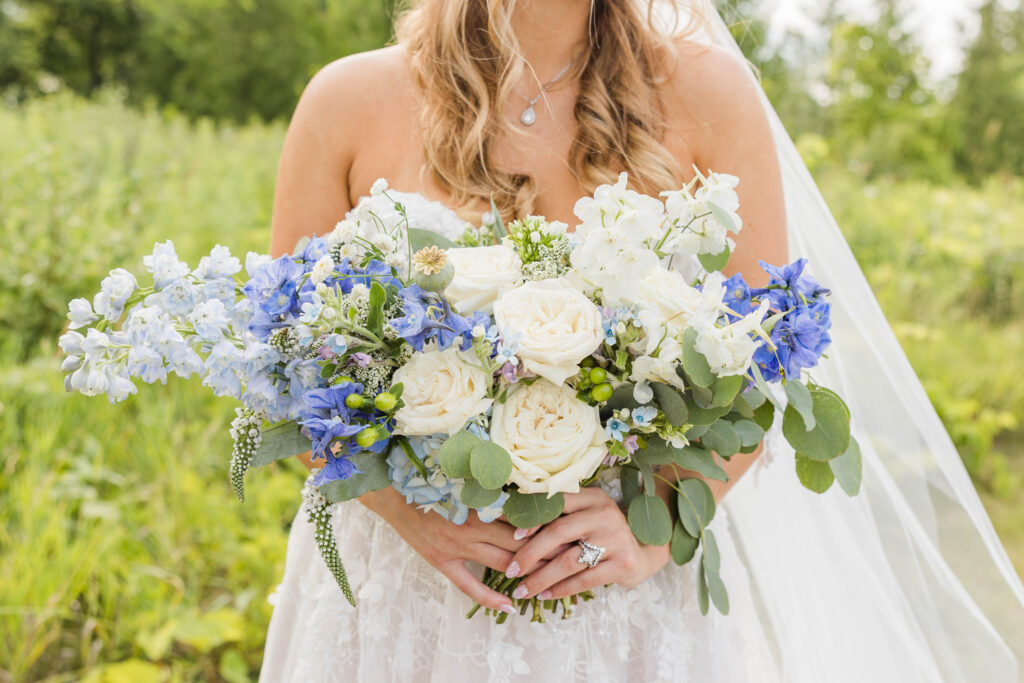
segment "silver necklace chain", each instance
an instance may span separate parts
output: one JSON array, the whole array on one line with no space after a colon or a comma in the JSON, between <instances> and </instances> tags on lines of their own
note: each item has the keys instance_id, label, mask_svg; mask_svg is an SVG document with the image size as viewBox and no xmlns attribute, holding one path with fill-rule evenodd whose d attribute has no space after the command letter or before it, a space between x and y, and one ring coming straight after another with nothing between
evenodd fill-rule
<instances>
[{"instance_id":1,"label":"silver necklace chain","mask_svg":"<svg viewBox=\"0 0 1024 683\"><path fill-rule=\"evenodd\" d=\"M575 57L571 61L564 66L556 75L555 77L546 83L541 85L539 93L534 97L528 101L528 104L519 117L522 124L526 126L530 126L534 124L536 120L536 113L534 106L546 92L546 90L560 80L566 73L575 61Z\"/></svg>"}]
</instances>

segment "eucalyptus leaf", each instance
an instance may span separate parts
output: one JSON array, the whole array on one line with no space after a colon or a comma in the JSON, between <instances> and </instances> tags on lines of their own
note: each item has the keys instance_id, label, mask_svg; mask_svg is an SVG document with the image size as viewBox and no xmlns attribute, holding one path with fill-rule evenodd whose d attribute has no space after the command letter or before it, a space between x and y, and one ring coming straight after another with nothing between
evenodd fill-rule
<instances>
[{"instance_id":1,"label":"eucalyptus leaf","mask_svg":"<svg viewBox=\"0 0 1024 683\"><path fill-rule=\"evenodd\" d=\"M675 463L685 469L697 472L707 478L725 482L728 478L727 474L717 463L712 452L699 446L691 445L676 451Z\"/></svg>"},{"instance_id":2,"label":"eucalyptus leaf","mask_svg":"<svg viewBox=\"0 0 1024 683\"><path fill-rule=\"evenodd\" d=\"M706 570L710 574L717 574L721 567L720 552L716 537L711 530L705 529L703 541L704 545L703 547L702 560Z\"/></svg>"},{"instance_id":3,"label":"eucalyptus leaf","mask_svg":"<svg viewBox=\"0 0 1024 683\"><path fill-rule=\"evenodd\" d=\"M711 600L719 612L724 615L728 615L730 608L728 593L720 575L716 572L706 572L705 575Z\"/></svg>"},{"instance_id":4,"label":"eucalyptus leaf","mask_svg":"<svg viewBox=\"0 0 1024 683\"><path fill-rule=\"evenodd\" d=\"M443 443L438 452L438 461L442 470L449 478L469 478L472 474L470 461L471 451L483 441L474 434L465 430L461 430L451 436Z\"/></svg>"},{"instance_id":5,"label":"eucalyptus leaf","mask_svg":"<svg viewBox=\"0 0 1024 683\"><path fill-rule=\"evenodd\" d=\"M635 537L642 543L649 545L662 546L668 544L672 536L672 522L670 513L664 501L656 495L647 494L636 496L629 505L627 515L628 523Z\"/></svg>"},{"instance_id":6,"label":"eucalyptus leaf","mask_svg":"<svg viewBox=\"0 0 1024 683\"><path fill-rule=\"evenodd\" d=\"M727 406L704 408L694 403L688 403L689 415L689 423L696 426L707 426L712 424L728 413L731 409Z\"/></svg>"},{"instance_id":7,"label":"eucalyptus leaf","mask_svg":"<svg viewBox=\"0 0 1024 683\"><path fill-rule=\"evenodd\" d=\"M745 419L734 422L733 426L740 438L741 447L749 447L758 445L765 438L765 430L754 421Z\"/></svg>"},{"instance_id":8,"label":"eucalyptus leaf","mask_svg":"<svg viewBox=\"0 0 1024 683\"><path fill-rule=\"evenodd\" d=\"M690 440L700 439L707 430L709 425L692 425L685 433L686 438Z\"/></svg>"},{"instance_id":9,"label":"eucalyptus leaf","mask_svg":"<svg viewBox=\"0 0 1024 683\"><path fill-rule=\"evenodd\" d=\"M677 565L683 565L692 560L699 545L699 539L694 537L689 534L678 520L677 520L673 527L673 532L671 540L670 552L673 560Z\"/></svg>"},{"instance_id":10,"label":"eucalyptus leaf","mask_svg":"<svg viewBox=\"0 0 1024 683\"><path fill-rule=\"evenodd\" d=\"M812 459L820 461L826 461L839 456L848 448L850 437L849 415L844 404L834 393L815 389L811 393L816 424L814 429L808 431L800 414L792 405L786 408L783 421L783 434L795 450Z\"/></svg>"},{"instance_id":11,"label":"eucalyptus leaf","mask_svg":"<svg viewBox=\"0 0 1024 683\"><path fill-rule=\"evenodd\" d=\"M756 386L752 386L740 394L740 398L752 409L758 409L766 400L765 395Z\"/></svg>"},{"instance_id":12,"label":"eucalyptus leaf","mask_svg":"<svg viewBox=\"0 0 1024 683\"><path fill-rule=\"evenodd\" d=\"M687 328L683 336L682 344L683 348L682 359L683 366L692 383L705 388L710 387L715 379L715 375L711 372L710 367L706 359L695 347L699 333L693 328Z\"/></svg>"},{"instance_id":13,"label":"eucalyptus leaf","mask_svg":"<svg viewBox=\"0 0 1024 683\"><path fill-rule=\"evenodd\" d=\"M801 483L808 489L817 493L822 493L830 488L835 478L829 462L811 459L798 452L796 456L796 472Z\"/></svg>"},{"instance_id":14,"label":"eucalyptus leaf","mask_svg":"<svg viewBox=\"0 0 1024 683\"><path fill-rule=\"evenodd\" d=\"M656 488L655 480L654 476L653 469L642 462L634 461L634 463L641 475L642 479L644 493L653 494Z\"/></svg>"},{"instance_id":15,"label":"eucalyptus leaf","mask_svg":"<svg viewBox=\"0 0 1024 683\"><path fill-rule=\"evenodd\" d=\"M749 406L745 401L740 398L734 402L732 409L732 414L735 417L729 417L734 421L740 418L748 419L752 420L754 416L754 409Z\"/></svg>"},{"instance_id":16,"label":"eucalyptus leaf","mask_svg":"<svg viewBox=\"0 0 1024 683\"><path fill-rule=\"evenodd\" d=\"M713 389L713 395L712 404L715 406L728 406L731 408L739 393L746 383L746 378L741 375L730 375L732 376L719 377L715 383Z\"/></svg>"},{"instance_id":17,"label":"eucalyptus leaf","mask_svg":"<svg viewBox=\"0 0 1024 683\"><path fill-rule=\"evenodd\" d=\"M500 496L501 492L501 488L486 488L479 483L476 479L467 479L462 488L460 496L461 501L468 507L478 509L484 508L495 502Z\"/></svg>"},{"instance_id":18,"label":"eucalyptus leaf","mask_svg":"<svg viewBox=\"0 0 1024 683\"><path fill-rule=\"evenodd\" d=\"M740 227L729 212L713 202L709 202L709 208L716 221L731 232L739 233Z\"/></svg>"},{"instance_id":19,"label":"eucalyptus leaf","mask_svg":"<svg viewBox=\"0 0 1024 683\"><path fill-rule=\"evenodd\" d=\"M862 479L862 456L858 442L851 436L849 447L844 454L830 461L829 464L841 488L850 496L855 496L859 491Z\"/></svg>"},{"instance_id":20,"label":"eucalyptus leaf","mask_svg":"<svg viewBox=\"0 0 1024 683\"><path fill-rule=\"evenodd\" d=\"M709 487L702 480L695 478L680 480L678 487L679 491L676 497L679 519L690 536L699 537L704 527L713 519L715 512L715 502Z\"/></svg>"},{"instance_id":21,"label":"eucalyptus leaf","mask_svg":"<svg viewBox=\"0 0 1024 683\"><path fill-rule=\"evenodd\" d=\"M771 428L774 422L776 406L770 401L764 401L759 407L754 410L754 414L753 421L766 432Z\"/></svg>"},{"instance_id":22,"label":"eucalyptus leaf","mask_svg":"<svg viewBox=\"0 0 1024 683\"><path fill-rule=\"evenodd\" d=\"M694 403L700 407L706 409L710 409L716 407L713 403L714 393L710 387L702 387L692 382L691 380L688 385L691 392L691 398Z\"/></svg>"},{"instance_id":23,"label":"eucalyptus leaf","mask_svg":"<svg viewBox=\"0 0 1024 683\"><path fill-rule=\"evenodd\" d=\"M706 616L709 610L709 592L703 562L699 566L697 586L698 592L698 605L702 615Z\"/></svg>"},{"instance_id":24,"label":"eucalyptus leaf","mask_svg":"<svg viewBox=\"0 0 1024 683\"><path fill-rule=\"evenodd\" d=\"M815 420L813 412L813 401L809 390L802 382L795 380L789 380L784 385L785 390L789 403L800 415L803 419L807 431L812 430L815 426Z\"/></svg>"},{"instance_id":25,"label":"eucalyptus leaf","mask_svg":"<svg viewBox=\"0 0 1024 683\"><path fill-rule=\"evenodd\" d=\"M409 241L412 252L415 253L422 249L430 246L434 246L443 249L448 249L456 246L454 242L434 231L420 228L408 228Z\"/></svg>"},{"instance_id":26,"label":"eucalyptus leaf","mask_svg":"<svg viewBox=\"0 0 1024 683\"><path fill-rule=\"evenodd\" d=\"M701 438L702 445L714 451L723 457L728 458L738 452L741 446L740 437L732 424L724 420L718 420L709 426L707 431Z\"/></svg>"},{"instance_id":27,"label":"eucalyptus leaf","mask_svg":"<svg viewBox=\"0 0 1024 683\"><path fill-rule=\"evenodd\" d=\"M361 451L346 457L361 472L351 475L348 479L331 481L319 487L320 493L331 503L341 502L354 499L366 493L382 489L391 484L386 458L382 455L368 451Z\"/></svg>"},{"instance_id":28,"label":"eucalyptus leaf","mask_svg":"<svg viewBox=\"0 0 1024 683\"><path fill-rule=\"evenodd\" d=\"M703 253L698 255L698 259L702 267L709 272L721 271L728 263L731 253L727 244L719 254L707 254Z\"/></svg>"},{"instance_id":29,"label":"eucalyptus leaf","mask_svg":"<svg viewBox=\"0 0 1024 683\"><path fill-rule=\"evenodd\" d=\"M783 406L782 407L771 391L760 369L756 363L752 363L750 369L755 381L755 386L765 397L769 401L778 409L782 410Z\"/></svg>"},{"instance_id":30,"label":"eucalyptus leaf","mask_svg":"<svg viewBox=\"0 0 1024 683\"><path fill-rule=\"evenodd\" d=\"M512 462L509 454L503 447L492 441L481 441L471 449L470 458L470 467L472 475L486 489L499 489L507 482L512 470Z\"/></svg>"},{"instance_id":31,"label":"eucalyptus leaf","mask_svg":"<svg viewBox=\"0 0 1024 683\"><path fill-rule=\"evenodd\" d=\"M659 437L652 435L645 440L645 447L638 450L633 454L633 460L648 466L671 464L677 461L677 450L672 446Z\"/></svg>"},{"instance_id":32,"label":"eucalyptus leaf","mask_svg":"<svg viewBox=\"0 0 1024 683\"><path fill-rule=\"evenodd\" d=\"M662 382L652 382L650 385L658 404L668 420L676 428L682 427L688 423L689 413L685 400L676 388Z\"/></svg>"},{"instance_id":33,"label":"eucalyptus leaf","mask_svg":"<svg viewBox=\"0 0 1024 683\"><path fill-rule=\"evenodd\" d=\"M549 498L544 494L524 494L514 490L509 492L509 498L503 507L504 515L512 525L522 529L526 529L545 524L557 518L564 511L564 497L562 493L558 493Z\"/></svg>"},{"instance_id":34,"label":"eucalyptus leaf","mask_svg":"<svg viewBox=\"0 0 1024 683\"><path fill-rule=\"evenodd\" d=\"M293 422L284 422L263 430L260 442L253 455L250 467L259 467L289 457L310 451L312 446L311 440L302 434L299 425Z\"/></svg>"},{"instance_id":35,"label":"eucalyptus leaf","mask_svg":"<svg viewBox=\"0 0 1024 683\"><path fill-rule=\"evenodd\" d=\"M623 504L628 506L635 496L639 495L640 491L640 474L636 469L629 467L622 467L619 473Z\"/></svg>"}]
</instances>

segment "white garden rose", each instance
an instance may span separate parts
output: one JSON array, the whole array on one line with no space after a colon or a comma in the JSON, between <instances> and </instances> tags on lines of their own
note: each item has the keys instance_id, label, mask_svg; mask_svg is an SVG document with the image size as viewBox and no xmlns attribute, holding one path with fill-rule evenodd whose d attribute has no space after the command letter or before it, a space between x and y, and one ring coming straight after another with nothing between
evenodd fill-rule
<instances>
[{"instance_id":1,"label":"white garden rose","mask_svg":"<svg viewBox=\"0 0 1024 683\"><path fill-rule=\"evenodd\" d=\"M569 377L578 372L580 362L599 347L604 337L600 311L592 301L562 278L557 278L530 282L504 293L494 304L494 317L498 330L504 339L516 339L518 343L518 355L523 361L525 368L556 384L561 384Z\"/></svg>"},{"instance_id":2,"label":"white garden rose","mask_svg":"<svg viewBox=\"0 0 1024 683\"><path fill-rule=\"evenodd\" d=\"M448 249L446 254L454 269L454 279L444 292L452 303L457 312L464 314L474 311L492 312L495 300L504 292L522 282L522 262L514 249L504 245Z\"/></svg>"},{"instance_id":3,"label":"white garden rose","mask_svg":"<svg viewBox=\"0 0 1024 683\"><path fill-rule=\"evenodd\" d=\"M703 299L701 292L688 284L680 273L659 266L650 270L636 286L636 296L630 301L644 309L649 309L665 320L672 333L679 333L686 325L689 319L700 306Z\"/></svg>"},{"instance_id":4,"label":"white garden rose","mask_svg":"<svg viewBox=\"0 0 1024 683\"><path fill-rule=\"evenodd\" d=\"M491 440L509 451L513 465L510 481L516 484L522 493L545 493L549 497L559 492L574 493L579 491L580 482L593 474L606 454L606 437L600 421L598 408L579 400L574 390L564 385L555 385L542 379L528 385L520 384L511 390L505 402L495 404L491 424Z\"/></svg>"},{"instance_id":5,"label":"white garden rose","mask_svg":"<svg viewBox=\"0 0 1024 683\"><path fill-rule=\"evenodd\" d=\"M486 411L494 400L486 396L492 377L477 365L472 354L450 347L444 351L428 350L413 355L409 361L395 372L393 382L403 384L402 400L405 404L396 414L396 434L425 436L435 434L451 434L460 430L469 419Z\"/></svg>"}]
</instances>

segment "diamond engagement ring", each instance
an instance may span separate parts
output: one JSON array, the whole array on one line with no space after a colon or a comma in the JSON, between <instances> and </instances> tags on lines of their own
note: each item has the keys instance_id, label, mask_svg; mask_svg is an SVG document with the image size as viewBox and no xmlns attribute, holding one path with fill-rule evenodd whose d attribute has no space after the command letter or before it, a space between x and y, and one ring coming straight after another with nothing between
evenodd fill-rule
<instances>
[{"instance_id":1,"label":"diamond engagement ring","mask_svg":"<svg viewBox=\"0 0 1024 683\"><path fill-rule=\"evenodd\" d=\"M605 551L605 548L593 545L583 540L577 541L582 551L577 563L586 564L592 569L597 565Z\"/></svg>"}]
</instances>

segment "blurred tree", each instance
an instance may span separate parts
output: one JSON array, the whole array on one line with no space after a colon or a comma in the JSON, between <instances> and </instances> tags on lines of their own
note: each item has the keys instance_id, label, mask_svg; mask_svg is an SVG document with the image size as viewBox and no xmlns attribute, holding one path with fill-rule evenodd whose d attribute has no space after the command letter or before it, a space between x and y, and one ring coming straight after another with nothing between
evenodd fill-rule
<instances>
[{"instance_id":1,"label":"blurred tree","mask_svg":"<svg viewBox=\"0 0 1024 683\"><path fill-rule=\"evenodd\" d=\"M959 136L956 152L957 168L974 181L1000 170L1020 175L1024 173L1024 46L1024 6L1010 8L995 0L988 0L980 9L980 28L969 49L951 106L952 114Z\"/></svg>"},{"instance_id":2,"label":"blurred tree","mask_svg":"<svg viewBox=\"0 0 1024 683\"><path fill-rule=\"evenodd\" d=\"M878 0L878 18L872 22L839 21L832 28L824 78L827 94L824 134L851 169L871 176L883 174L913 175L939 181L948 178L951 169L948 128L935 94L925 83L929 64L914 38L904 27L904 8L901 0Z\"/></svg>"},{"instance_id":3,"label":"blurred tree","mask_svg":"<svg viewBox=\"0 0 1024 683\"><path fill-rule=\"evenodd\" d=\"M104 85L125 85L132 102L152 100L174 107L190 115L245 120L255 116L265 119L289 116L306 81L324 64L350 53L380 47L389 39L395 0L95 0L1 0L0 5L0 88L13 89L19 94L48 89L40 76L53 75L67 88L88 95Z\"/></svg>"}]
</instances>

